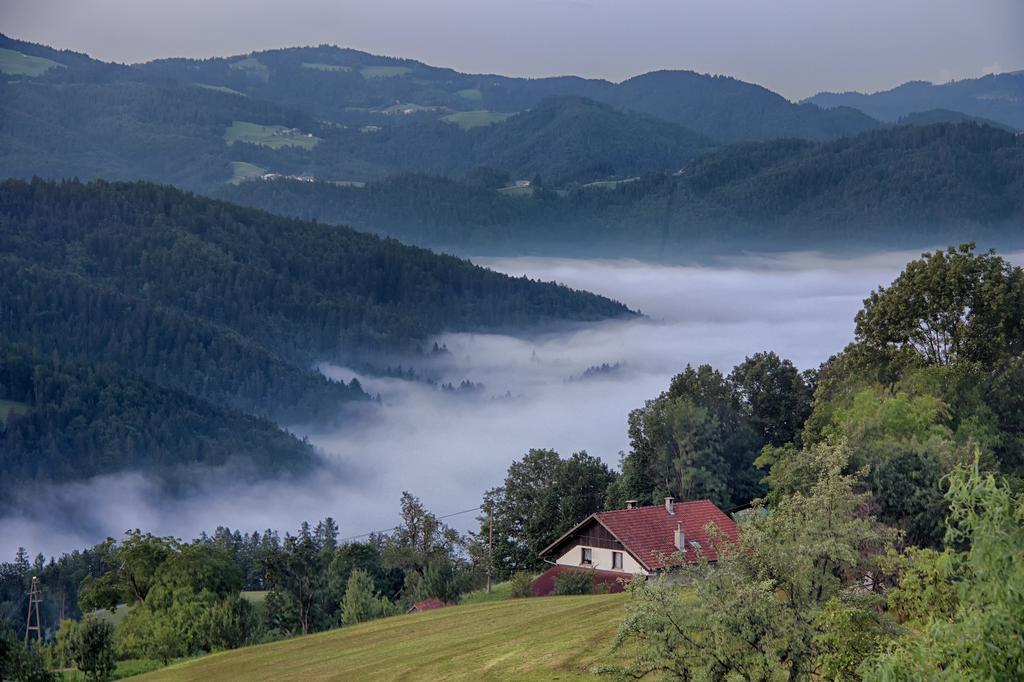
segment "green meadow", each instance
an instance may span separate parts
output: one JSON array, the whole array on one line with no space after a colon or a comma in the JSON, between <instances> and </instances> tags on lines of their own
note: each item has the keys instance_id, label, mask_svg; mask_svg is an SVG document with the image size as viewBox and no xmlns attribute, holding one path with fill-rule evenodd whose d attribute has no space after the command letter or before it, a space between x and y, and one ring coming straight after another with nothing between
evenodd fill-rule
<instances>
[{"instance_id":1,"label":"green meadow","mask_svg":"<svg viewBox=\"0 0 1024 682\"><path fill-rule=\"evenodd\" d=\"M49 59L28 55L12 50L0 48L0 72L10 75L20 75L34 77L39 76L54 68L63 68L62 64Z\"/></svg>"},{"instance_id":2,"label":"green meadow","mask_svg":"<svg viewBox=\"0 0 1024 682\"><path fill-rule=\"evenodd\" d=\"M466 129L490 125L495 123L499 123L504 121L513 115L509 113L488 111L484 110L456 112L443 117L442 120L448 123L460 126L461 128Z\"/></svg>"},{"instance_id":3,"label":"green meadow","mask_svg":"<svg viewBox=\"0 0 1024 682\"><path fill-rule=\"evenodd\" d=\"M265 168L246 162L232 161L231 165L233 173L232 178L229 180L230 184L236 185L249 179L257 178L267 172Z\"/></svg>"},{"instance_id":4,"label":"green meadow","mask_svg":"<svg viewBox=\"0 0 1024 682\"><path fill-rule=\"evenodd\" d=\"M397 77L405 75L411 72L410 67L398 66L365 66L360 69L360 73L365 79Z\"/></svg>"},{"instance_id":5,"label":"green meadow","mask_svg":"<svg viewBox=\"0 0 1024 682\"><path fill-rule=\"evenodd\" d=\"M28 411L30 406L24 403L10 400L0 400L0 425L2 425L11 413L22 414Z\"/></svg>"},{"instance_id":6,"label":"green meadow","mask_svg":"<svg viewBox=\"0 0 1024 682\"><path fill-rule=\"evenodd\" d=\"M287 127L278 125L264 125L243 121L233 121L224 134L224 140L229 145L238 142L260 145L275 149L290 146L301 147L305 149L313 149L321 140L316 137L306 137L300 134L289 134Z\"/></svg>"},{"instance_id":7,"label":"green meadow","mask_svg":"<svg viewBox=\"0 0 1024 682\"><path fill-rule=\"evenodd\" d=\"M302 68L317 70L327 72L351 72L352 68L348 66L337 65L321 63L304 63L301 64Z\"/></svg>"},{"instance_id":8,"label":"green meadow","mask_svg":"<svg viewBox=\"0 0 1024 682\"><path fill-rule=\"evenodd\" d=\"M285 680L592 680L594 666L613 661L612 642L624 615L625 594L610 595L553 597L491 601L393 617L303 637L219 653L179 663L137 679L158 682L245 680L253 682Z\"/></svg>"},{"instance_id":9,"label":"green meadow","mask_svg":"<svg viewBox=\"0 0 1024 682\"><path fill-rule=\"evenodd\" d=\"M219 92L241 96L247 96L246 94L234 89L225 86L213 85L201 83L194 83L195 86L205 89Z\"/></svg>"}]
</instances>

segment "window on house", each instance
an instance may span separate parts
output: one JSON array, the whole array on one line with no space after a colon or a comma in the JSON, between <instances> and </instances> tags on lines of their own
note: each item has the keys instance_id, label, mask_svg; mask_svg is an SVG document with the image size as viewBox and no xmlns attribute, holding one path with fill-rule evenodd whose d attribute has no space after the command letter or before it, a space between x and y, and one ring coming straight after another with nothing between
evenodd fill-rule
<instances>
[{"instance_id":1,"label":"window on house","mask_svg":"<svg viewBox=\"0 0 1024 682\"><path fill-rule=\"evenodd\" d=\"M585 548L581 548L581 564L588 565L592 564L592 549L584 547Z\"/></svg>"},{"instance_id":2,"label":"window on house","mask_svg":"<svg viewBox=\"0 0 1024 682\"><path fill-rule=\"evenodd\" d=\"M623 566L623 556L622 552L612 551L612 570L622 570Z\"/></svg>"}]
</instances>

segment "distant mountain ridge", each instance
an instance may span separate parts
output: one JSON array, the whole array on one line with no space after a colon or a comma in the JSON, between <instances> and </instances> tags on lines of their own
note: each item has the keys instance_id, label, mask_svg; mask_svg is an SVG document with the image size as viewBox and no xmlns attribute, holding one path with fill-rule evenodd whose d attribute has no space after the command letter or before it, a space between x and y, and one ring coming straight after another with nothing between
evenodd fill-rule
<instances>
[{"instance_id":1,"label":"distant mountain ridge","mask_svg":"<svg viewBox=\"0 0 1024 682\"><path fill-rule=\"evenodd\" d=\"M869 94L854 92L822 92L806 100L823 108L854 107L879 120L893 122L910 114L938 109L944 109L995 121L1018 131L1024 130L1024 70L938 84L922 81L912 81L891 89Z\"/></svg>"},{"instance_id":2,"label":"distant mountain ridge","mask_svg":"<svg viewBox=\"0 0 1024 682\"><path fill-rule=\"evenodd\" d=\"M646 177L612 186L583 186L564 192L542 190L531 195L511 197L489 189L444 179L410 175L394 177L359 188L286 181L243 183L218 192L225 199L307 219L350 224L415 243L438 246L464 253L525 253L672 258L704 252L731 253L739 249L784 250L818 248L919 248L952 241L984 240L1018 248L1024 243L1024 138L990 126L964 123L898 126L828 142L781 140L724 146L697 158L676 174Z\"/></svg>"}]
</instances>

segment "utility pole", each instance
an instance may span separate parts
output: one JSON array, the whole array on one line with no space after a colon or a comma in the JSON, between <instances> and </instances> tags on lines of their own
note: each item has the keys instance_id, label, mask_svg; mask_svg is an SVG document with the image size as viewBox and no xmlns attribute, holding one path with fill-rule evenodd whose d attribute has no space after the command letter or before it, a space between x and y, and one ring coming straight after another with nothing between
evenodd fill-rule
<instances>
[{"instance_id":1,"label":"utility pole","mask_svg":"<svg viewBox=\"0 0 1024 682\"><path fill-rule=\"evenodd\" d=\"M491 506L488 504L489 547L489 551L487 571L487 581L486 592L491 594L492 586L492 580L491 580L493 565L493 520Z\"/></svg>"},{"instance_id":2,"label":"utility pole","mask_svg":"<svg viewBox=\"0 0 1024 682\"><path fill-rule=\"evenodd\" d=\"M25 641L26 645L28 644L30 633L35 631L38 643L42 638L39 605L41 602L41 592L39 580L37 576L33 575L29 595L28 608L26 624Z\"/></svg>"}]
</instances>

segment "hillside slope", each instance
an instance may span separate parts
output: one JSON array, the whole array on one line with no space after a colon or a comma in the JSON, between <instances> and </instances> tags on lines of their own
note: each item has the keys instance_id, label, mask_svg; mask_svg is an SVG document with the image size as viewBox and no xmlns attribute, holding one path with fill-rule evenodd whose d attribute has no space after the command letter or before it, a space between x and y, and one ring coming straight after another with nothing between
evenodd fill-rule
<instances>
[{"instance_id":1,"label":"hillside slope","mask_svg":"<svg viewBox=\"0 0 1024 682\"><path fill-rule=\"evenodd\" d=\"M510 278L463 261L345 229L295 221L194 196L170 188L144 184L9 182L0 184L0 285L8 315L4 329L10 338L87 362L110 361L163 385L248 412L281 417L280 409L304 412L334 391L340 399L363 394L357 387L340 392L309 366L361 350L403 349L429 335L449 330L520 329L549 322L598 320L629 313L624 306L604 298L522 278Z\"/></svg>"},{"instance_id":2,"label":"hillside slope","mask_svg":"<svg viewBox=\"0 0 1024 682\"><path fill-rule=\"evenodd\" d=\"M142 472L170 480L184 480L198 468L231 465L233 478L305 474L318 460L312 447L266 421L206 402L178 391L163 388L112 365L85 365L42 356L29 347L5 343L0 336L0 402L21 407L0 417L0 512L10 511L7 504L15 504L15 490L29 483L58 483L125 471Z\"/></svg>"},{"instance_id":3,"label":"hillside slope","mask_svg":"<svg viewBox=\"0 0 1024 682\"><path fill-rule=\"evenodd\" d=\"M528 279L508 277L461 260L339 227L296 221L146 183L58 182L0 182L0 401L5 405L0 430L0 464L5 484L49 480L64 481L123 471L162 475L184 468L234 463L263 475L306 472L316 459L312 449L260 416L287 425L305 425L343 418L344 403L369 399L357 381L331 381L313 368L317 361L348 360L413 351L419 341L443 331L505 330L520 334L545 324L602 320L631 313L621 304L602 297ZM19 343L34 359L5 347Z\"/></svg>"},{"instance_id":4,"label":"hillside slope","mask_svg":"<svg viewBox=\"0 0 1024 682\"><path fill-rule=\"evenodd\" d=\"M235 680L244 679L254 682L284 680L578 680L594 678L588 673L593 666L609 660L612 641L624 614L625 594L612 595L523 599L469 605L395 617L290 640L215 654L180 664L137 678L141 681L168 682Z\"/></svg>"},{"instance_id":5,"label":"hillside slope","mask_svg":"<svg viewBox=\"0 0 1024 682\"><path fill-rule=\"evenodd\" d=\"M687 71L658 71L637 76L625 81L600 98L625 109L646 113L687 127L722 142L765 140L788 137L815 140L826 140L859 133L878 127L878 122L857 109L841 107L826 110L812 104L796 104L763 87L724 76L714 76Z\"/></svg>"}]
</instances>

